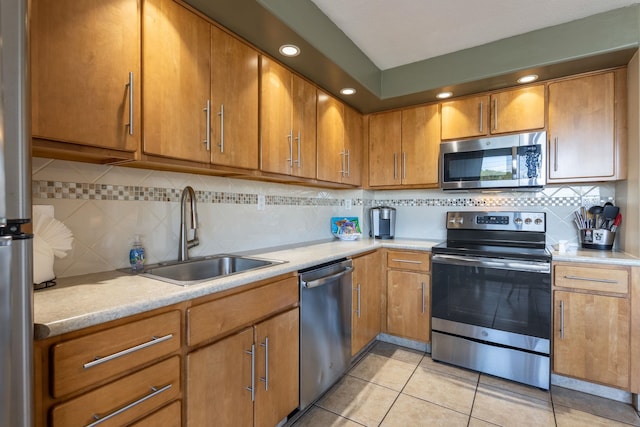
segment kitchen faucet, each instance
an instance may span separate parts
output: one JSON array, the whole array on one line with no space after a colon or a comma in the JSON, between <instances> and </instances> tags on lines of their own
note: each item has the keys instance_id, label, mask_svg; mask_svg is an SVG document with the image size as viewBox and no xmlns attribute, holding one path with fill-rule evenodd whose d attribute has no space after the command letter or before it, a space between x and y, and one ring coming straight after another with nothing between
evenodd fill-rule
<instances>
[{"instance_id":1,"label":"kitchen faucet","mask_svg":"<svg viewBox=\"0 0 640 427\"><path fill-rule=\"evenodd\" d=\"M193 247L197 246L199 243L197 232L197 225L198 221L197 217L196 200L195 192L191 186L186 186L183 191L181 197L181 207L180 230L179 242L178 261L187 261L189 258L188 250ZM194 232L193 235L193 239L189 240L186 224L186 204L187 196L190 200L191 220L191 228Z\"/></svg>"}]
</instances>

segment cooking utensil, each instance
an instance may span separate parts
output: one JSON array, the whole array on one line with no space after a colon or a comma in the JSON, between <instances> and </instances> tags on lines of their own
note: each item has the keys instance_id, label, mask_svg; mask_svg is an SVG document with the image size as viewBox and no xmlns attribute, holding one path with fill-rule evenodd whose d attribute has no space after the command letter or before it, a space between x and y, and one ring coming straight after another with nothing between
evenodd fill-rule
<instances>
[{"instance_id":1,"label":"cooking utensil","mask_svg":"<svg viewBox=\"0 0 640 427\"><path fill-rule=\"evenodd\" d=\"M622 220L622 215L619 213L618 213L615 218L614 222L611 228L611 231L615 232L620 225Z\"/></svg>"},{"instance_id":2,"label":"cooking utensil","mask_svg":"<svg viewBox=\"0 0 640 427\"><path fill-rule=\"evenodd\" d=\"M618 207L611 205L605 205L603 211L603 216L605 220L603 223L603 227L601 228L607 228L611 229L613 222L617 216L619 212L619 207Z\"/></svg>"},{"instance_id":3,"label":"cooking utensil","mask_svg":"<svg viewBox=\"0 0 640 427\"><path fill-rule=\"evenodd\" d=\"M593 216L593 220L592 227L595 228L599 228L599 223L600 215L601 215L603 211L603 207L601 206L594 205L589 208L588 212Z\"/></svg>"}]
</instances>

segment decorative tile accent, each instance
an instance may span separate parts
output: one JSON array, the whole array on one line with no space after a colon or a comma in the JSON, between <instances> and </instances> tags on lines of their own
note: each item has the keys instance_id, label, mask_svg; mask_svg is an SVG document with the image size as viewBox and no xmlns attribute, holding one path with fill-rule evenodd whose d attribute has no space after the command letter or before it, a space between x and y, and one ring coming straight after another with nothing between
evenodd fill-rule
<instances>
[{"instance_id":1,"label":"decorative tile accent","mask_svg":"<svg viewBox=\"0 0 640 427\"><path fill-rule=\"evenodd\" d=\"M496 208L543 207L580 207L587 201L593 202L599 198L599 194L582 195L567 195L560 190L550 195L543 192L532 193L525 196L517 194L505 196L465 195L458 197L446 194L441 197L421 198L406 198L371 200L355 199L351 201L353 206L434 207L468 207L488 209ZM180 202L182 189L168 188L68 182L33 180L33 197L41 199L98 200ZM304 197L269 195L265 197L266 204L276 206L343 206L346 200L333 198L328 193L322 192L316 197ZM258 194L209 191L196 191L197 201L201 203L248 204L257 204Z\"/></svg>"}]
</instances>

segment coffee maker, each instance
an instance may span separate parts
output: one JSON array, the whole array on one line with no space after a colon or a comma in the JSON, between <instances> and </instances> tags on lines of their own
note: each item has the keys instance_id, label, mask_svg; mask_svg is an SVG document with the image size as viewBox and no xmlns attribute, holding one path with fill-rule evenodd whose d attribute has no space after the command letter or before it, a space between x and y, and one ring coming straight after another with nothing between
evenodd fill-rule
<instances>
[{"instance_id":1,"label":"coffee maker","mask_svg":"<svg viewBox=\"0 0 640 427\"><path fill-rule=\"evenodd\" d=\"M369 212L370 224L370 237L373 237L377 239L393 239L395 234L395 230L396 208L381 206L377 207L371 208Z\"/></svg>"}]
</instances>

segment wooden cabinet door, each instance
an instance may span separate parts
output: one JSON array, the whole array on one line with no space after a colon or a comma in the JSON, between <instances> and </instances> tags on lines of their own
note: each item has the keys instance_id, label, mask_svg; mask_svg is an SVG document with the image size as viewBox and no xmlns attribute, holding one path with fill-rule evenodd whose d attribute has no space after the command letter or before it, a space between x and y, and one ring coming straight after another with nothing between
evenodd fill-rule
<instances>
[{"instance_id":1,"label":"wooden cabinet door","mask_svg":"<svg viewBox=\"0 0 640 427\"><path fill-rule=\"evenodd\" d=\"M352 349L352 356L354 356L376 337L381 331L380 313L381 305L381 256L379 251L377 252L353 259L353 265L354 267L352 279L353 292L352 333L351 345Z\"/></svg>"},{"instance_id":2,"label":"wooden cabinet door","mask_svg":"<svg viewBox=\"0 0 640 427\"><path fill-rule=\"evenodd\" d=\"M488 120L490 105L488 96L478 96L441 103L441 112L442 140L457 139L478 136L488 135L489 131Z\"/></svg>"},{"instance_id":3,"label":"wooden cabinet door","mask_svg":"<svg viewBox=\"0 0 640 427\"><path fill-rule=\"evenodd\" d=\"M630 304L627 298L561 291L554 291L554 346L553 369L556 373L626 389L629 385L630 361Z\"/></svg>"},{"instance_id":4,"label":"wooden cabinet door","mask_svg":"<svg viewBox=\"0 0 640 427\"><path fill-rule=\"evenodd\" d=\"M136 0L108 1L99 0L39 0L30 3L30 57L32 125L33 137L134 152L138 147L141 133L140 120L141 103L140 46L140 2ZM130 135L129 118L130 108L134 108L133 135ZM133 88L129 88L129 73L133 73ZM133 105L129 105L131 92L133 89Z\"/></svg>"},{"instance_id":5,"label":"wooden cabinet door","mask_svg":"<svg viewBox=\"0 0 640 427\"><path fill-rule=\"evenodd\" d=\"M375 186L401 185L400 163L401 159L401 111L391 111L393 112L382 113L371 115L369 121L369 186Z\"/></svg>"},{"instance_id":6,"label":"wooden cabinet door","mask_svg":"<svg viewBox=\"0 0 640 427\"><path fill-rule=\"evenodd\" d=\"M424 342L430 342L430 276L422 273L394 270L388 270L387 275L387 333Z\"/></svg>"},{"instance_id":7,"label":"wooden cabinet door","mask_svg":"<svg viewBox=\"0 0 640 427\"><path fill-rule=\"evenodd\" d=\"M334 182L342 182L342 178L346 167L346 159L344 149L344 111L343 104L335 98L319 91L318 96L318 112L317 119L318 127L317 131L318 135L317 147L318 157L318 165L317 176L319 180Z\"/></svg>"},{"instance_id":8,"label":"wooden cabinet door","mask_svg":"<svg viewBox=\"0 0 640 427\"><path fill-rule=\"evenodd\" d=\"M252 352L254 340L253 326L223 340L188 354L186 359L186 424L190 426L205 426L213 424L223 426L253 426L253 403L250 389L252 385Z\"/></svg>"},{"instance_id":9,"label":"wooden cabinet door","mask_svg":"<svg viewBox=\"0 0 640 427\"><path fill-rule=\"evenodd\" d=\"M211 26L211 59L211 134L211 163L250 169L258 169L258 157L259 153L258 140L258 52L215 26Z\"/></svg>"},{"instance_id":10,"label":"wooden cabinet door","mask_svg":"<svg viewBox=\"0 0 640 427\"><path fill-rule=\"evenodd\" d=\"M293 164L291 170L291 174L295 176L316 179L317 167L317 142L316 103L317 95L315 86L312 85L296 75L292 75L292 122L293 138L292 142L293 150Z\"/></svg>"},{"instance_id":11,"label":"wooden cabinet door","mask_svg":"<svg viewBox=\"0 0 640 427\"><path fill-rule=\"evenodd\" d=\"M261 171L290 175L293 164L293 130L291 125L292 117L292 74L283 67L268 58L261 56L260 138L261 162Z\"/></svg>"},{"instance_id":12,"label":"wooden cabinet door","mask_svg":"<svg viewBox=\"0 0 640 427\"><path fill-rule=\"evenodd\" d=\"M362 186L362 180L363 155L364 145L364 120L361 114L349 107L344 106L344 148L346 159L346 172L342 178L342 182L356 186Z\"/></svg>"},{"instance_id":13,"label":"wooden cabinet door","mask_svg":"<svg viewBox=\"0 0 640 427\"><path fill-rule=\"evenodd\" d=\"M616 173L615 162L616 155L615 114L614 72L561 81L549 84L549 180L578 179L582 178L591 180L598 179L614 178Z\"/></svg>"},{"instance_id":14,"label":"wooden cabinet door","mask_svg":"<svg viewBox=\"0 0 640 427\"><path fill-rule=\"evenodd\" d=\"M529 87L501 92L491 95L491 133L495 134L511 132L531 130L544 128L545 124L545 88L543 84Z\"/></svg>"},{"instance_id":15,"label":"wooden cabinet door","mask_svg":"<svg viewBox=\"0 0 640 427\"><path fill-rule=\"evenodd\" d=\"M438 184L438 170L440 135L440 119L437 105L430 105L402 110L402 183L406 185L419 184Z\"/></svg>"},{"instance_id":16,"label":"wooden cabinet door","mask_svg":"<svg viewBox=\"0 0 640 427\"><path fill-rule=\"evenodd\" d=\"M144 153L205 163L210 163L210 154L204 142L207 136L205 109L210 98L210 72L211 39L209 23L172 0L145 0L143 9L144 15L143 25L144 99Z\"/></svg>"},{"instance_id":17,"label":"wooden cabinet door","mask_svg":"<svg viewBox=\"0 0 640 427\"><path fill-rule=\"evenodd\" d=\"M299 308L295 308L258 324L255 328L256 366L255 391L255 427L271 427L275 425L298 407L299 399Z\"/></svg>"}]
</instances>

